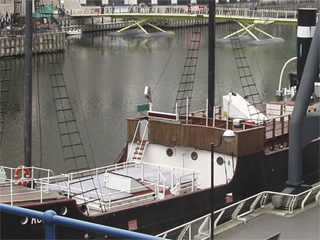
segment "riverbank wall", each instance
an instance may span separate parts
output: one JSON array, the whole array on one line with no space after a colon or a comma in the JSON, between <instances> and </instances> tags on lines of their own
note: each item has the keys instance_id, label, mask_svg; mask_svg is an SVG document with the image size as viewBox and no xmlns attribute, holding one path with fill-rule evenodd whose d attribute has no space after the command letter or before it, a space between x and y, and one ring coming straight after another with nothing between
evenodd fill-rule
<instances>
[{"instance_id":1,"label":"riverbank wall","mask_svg":"<svg viewBox=\"0 0 320 240\"><path fill-rule=\"evenodd\" d=\"M64 51L66 46L66 34L63 32L49 32L41 34L33 34L33 45L32 49L33 53L42 53L57 52ZM10 36L0 38L0 58L15 56L23 56L25 53L25 35L8 35Z\"/></svg>"}]
</instances>

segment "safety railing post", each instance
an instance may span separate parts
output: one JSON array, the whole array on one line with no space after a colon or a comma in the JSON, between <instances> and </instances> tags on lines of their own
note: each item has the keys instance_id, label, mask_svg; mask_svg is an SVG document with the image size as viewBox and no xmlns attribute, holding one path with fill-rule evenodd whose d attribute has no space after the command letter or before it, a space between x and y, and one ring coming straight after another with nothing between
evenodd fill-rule
<instances>
[{"instance_id":1,"label":"safety railing post","mask_svg":"<svg viewBox=\"0 0 320 240\"><path fill-rule=\"evenodd\" d=\"M45 222L46 236L46 240L54 240L55 238L55 224L52 219L56 214L55 212L51 210L47 210L43 215L43 221Z\"/></svg>"}]
</instances>

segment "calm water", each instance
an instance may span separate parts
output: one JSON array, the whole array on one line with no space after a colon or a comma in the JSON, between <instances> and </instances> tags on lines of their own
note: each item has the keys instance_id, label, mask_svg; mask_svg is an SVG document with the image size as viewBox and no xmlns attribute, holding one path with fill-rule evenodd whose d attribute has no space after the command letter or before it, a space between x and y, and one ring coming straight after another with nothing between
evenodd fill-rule
<instances>
[{"instance_id":1,"label":"calm water","mask_svg":"<svg viewBox=\"0 0 320 240\"><path fill-rule=\"evenodd\" d=\"M151 39L117 38L109 38L105 32L83 34L81 38L72 38L67 40L67 49L65 53L56 55L41 55L34 58L34 93L39 89L40 94L34 94L34 109L33 165L51 168L57 173L64 171L60 141L51 90L47 63L52 58L60 60L62 66L62 70L88 157L92 165L100 166L114 163L126 142L126 118L140 115L134 111L136 104L147 102L142 93L146 85L151 86L154 110L172 112L173 106L181 77L193 28L174 29L176 36ZM271 25L262 28L276 37L282 37L286 42L255 47L243 45L247 59L263 100L265 101L274 99L282 66L290 58L296 55L296 26L275 26ZM0 164L15 167L23 163L23 127L22 109L23 87L22 83L24 71L23 58L14 60L14 69L9 100L9 109L6 121L2 145L0 151ZM216 85L216 104L220 103L221 96L231 90L242 93L234 59L231 45L216 43L216 72L217 76ZM208 44L207 27L201 27L202 36L191 110L204 109L207 92L207 58ZM227 26L218 25L216 35L218 39L228 34ZM287 67L288 71L296 68L294 62Z\"/></svg>"}]
</instances>

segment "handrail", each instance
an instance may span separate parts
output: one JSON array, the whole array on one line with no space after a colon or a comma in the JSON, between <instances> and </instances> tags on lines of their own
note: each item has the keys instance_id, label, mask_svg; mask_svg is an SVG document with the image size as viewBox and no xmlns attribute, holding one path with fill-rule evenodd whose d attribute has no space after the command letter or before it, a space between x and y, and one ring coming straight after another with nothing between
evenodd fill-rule
<instances>
[{"instance_id":1,"label":"handrail","mask_svg":"<svg viewBox=\"0 0 320 240\"><path fill-rule=\"evenodd\" d=\"M216 7L216 15L224 16L229 11L231 15L239 17L240 16L246 17L267 18L295 19L297 19L297 11L287 10L283 10L269 9L261 8L256 10L248 8L236 8ZM190 15L187 6L153 6L152 9L155 14L173 14ZM98 17L105 15L101 13L101 8L97 8L92 7L81 7L81 9L69 9L68 12L71 16L89 15L87 16L93 15ZM198 5L194 5L196 6L191 6L191 10L192 14L198 15L196 14L208 15L208 8L204 6ZM138 6L134 6L133 10L133 14L142 13L149 13L148 6L145 7L146 11L139 11L142 9ZM112 13L112 7L108 6L104 8L104 13L107 14ZM121 8L124 9L123 13L127 13L129 9L129 6L116 6L115 9ZM259 16L253 16L255 12ZM120 14L122 11L119 11Z\"/></svg>"},{"instance_id":2,"label":"handrail","mask_svg":"<svg viewBox=\"0 0 320 240\"><path fill-rule=\"evenodd\" d=\"M140 125L141 123L141 121L138 121L135 131L133 138L132 143L128 152L126 161L130 160L129 159L129 157L131 153L133 146L134 139L135 139Z\"/></svg>"},{"instance_id":3,"label":"handrail","mask_svg":"<svg viewBox=\"0 0 320 240\"><path fill-rule=\"evenodd\" d=\"M166 188L166 179L160 170L160 168L158 168L158 177L156 187L157 185L157 193L158 199L163 199L165 198ZM162 187L162 194L160 191L160 187L161 185ZM162 186L161 184L161 178L163 182Z\"/></svg>"},{"instance_id":4,"label":"handrail","mask_svg":"<svg viewBox=\"0 0 320 240\"><path fill-rule=\"evenodd\" d=\"M120 237L126 239L147 239L145 240L152 239L164 239L158 237L136 232L127 230L120 229L103 225L98 224L80 220L57 215L54 211L50 210L45 211L44 213L39 211L34 210L0 203L0 211L12 214L34 218L41 219L45 223L46 227L45 226L46 232L46 239L55 239L55 224L57 224L73 228L76 228L96 232L98 233L111 235L116 237Z\"/></svg>"},{"instance_id":5,"label":"handrail","mask_svg":"<svg viewBox=\"0 0 320 240\"><path fill-rule=\"evenodd\" d=\"M0 194L0 196L10 196L10 204L13 205L14 203L14 196L23 195L29 194L30 192L34 193L38 192L40 193L40 197L39 201L43 203L43 192L48 192L49 190L48 186L50 177L51 178L55 176L52 170L43 168L35 167L34 166L30 167L24 167L24 168L29 170L30 172L30 178L25 178L29 182L31 182L31 186L30 191L26 191L22 193L14 193L13 186L17 184L20 180L18 180L14 179L14 173L16 169L17 168L8 167L4 166L0 166L1 170L1 171L5 172L5 178L1 177L0 179L5 181L1 183L9 184L10 188L10 193L8 194ZM46 175L46 177L40 178L36 178L35 175L36 175L35 171L39 171L39 175ZM37 182L37 186L33 183ZM9 177L6 175L9 174Z\"/></svg>"},{"instance_id":6,"label":"handrail","mask_svg":"<svg viewBox=\"0 0 320 240\"><path fill-rule=\"evenodd\" d=\"M170 184L171 188L172 188L175 181L180 182L181 182L182 178L188 177L191 176L192 188L193 192L196 185L195 182L200 171L198 171L191 169L187 169L162 165L154 164L150 163L138 162L137 163L133 163L129 165L131 166L124 165L121 167L127 169L128 167L133 168L141 167L142 170L141 173L140 179L145 180L144 171L145 167L147 166L152 168L158 168L158 174L157 178L158 178L156 187L158 187L158 183L160 186L160 178L166 180L162 174L160 170L162 170L167 169L171 174L171 180ZM108 171L110 171L122 169L117 166L113 167L115 168L109 168ZM176 174L177 170L181 171L183 173L180 175ZM166 185L164 182L164 186Z\"/></svg>"},{"instance_id":7,"label":"handrail","mask_svg":"<svg viewBox=\"0 0 320 240\"><path fill-rule=\"evenodd\" d=\"M301 201L301 208L303 209L307 200L313 192L315 195L315 202L319 202L320 190L320 185L318 185L298 194L290 194L278 192L268 191L264 191L232 204L225 207L221 209L214 211L214 215L218 215L215 219L214 228L216 229L219 222L222 216L226 212L230 212L231 209L234 209L232 213L232 217L231 219L243 221L245 224L245 220L242 217L253 212L257 209L256 206L260 201L260 209L266 209L266 201L270 195L275 196L273 195L288 197L288 209L284 210L287 214L291 215L295 209L297 200L300 199ZM197 233L205 237L201 239L208 239L210 236L210 231L208 231L211 225L209 220L211 217L210 213L187 223L181 225L157 235L159 237L163 236L167 236L171 232L177 232L177 230L182 229L189 225L195 224L200 226ZM250 200L252 202L248 211L241 213L242 207L247 204Z\"/></svg>"},{"instance_id":8,"label":"handrail","mask_svg":"<svg viewBox=\"0 0 320 240\"><path fill-rule=\"evenodd\" d=\"M156 189L155 193L150 194L150 193L145 194L135 197L136 196L130 197L130 201L137 199L140 201L144 201L149 199L152 194L157 198L165 197L166 180L161 171L165 170L171 173L172 182L169 183L172 188L172 184L176 182L182 182L182 178L191 178L192 184L192 191L194 191L196 184L196 180L201 172L191 169L187 169L149 163L137 162L125 162L123 163L119 163L106 167L102 167L98 169L88 170L82 171L83 174L75 173L70 173L47 178L47 185L51 186L50 190L51 189L58 189L62 191L66 192L68 197L72 199L72 194L80 191L80 189L75 186L69 187L71 180L75 179L82 175L85 176L94 173L92 174L98 175L98 173L103 173L102 170L106 170L104 171L109 172L124 169L126 173L128 168L141 168L141 176L139 176L140 179L145 180L145 174L144 169L147 167L153 169L158 168L158 181L144 186ZM103 199L103 204L106 209L110 210L114 207L112 206L122 202L125 203L128 199L124 199L113 200L112 196L118 194L122 192L127 192L130 190L134 190L140 188L139 187L135 188L116 191L112 193L106 193L98 192L100 199ZM160 194L159 189L159 185L163 186L163 190ZM79 197L77 197L78 202L83 200ZM86 195L86 199L90 197L89 195ZM160 185L160 177L162 181ZM92 203L93 206L96 203ZM162 194L164 196L159 196Z\"/></svg>"},{"instance_id":9,"label":"handrail","mask_svg":"<svg viewBox=\"0 0 320 240\"><path fill-rule=\"evenodd\" d=\"M143 135L140 140L139 149L141 149L143 145L145 140L143 139L145 138L149 123L149 121L147 121L146 125L143 132ZM142 152L141 159L143 158L147 145L147 144L146 142ZM131 147L133 146L133 142L135 138L134 136L131 146ZM128 157L130 153L131 152L129 152ZM138 121L141 122L143 121Z\"/></svg>"},{"instance_id":10,"label":"handrail","mask_svg":"<svg viewBox=\"0 0 320 240\"><path fill-rule=\"evenodd\" d=\"M108 169L106 170L111 171L118 170L122 168L134 167L145 166L153 167L157 168L159 167L162 169L169 169L171 173L173 171L179 170L182 172L188 172L180 176L183 176L190 173L194 173L199 174L200 172L201 171L190 169L182 168L169 166L160 164L156 164L143 162L138 162L136 163L132 163L127 166L123 163L119 164L110 165ZM122 165L124 166L121 166Z\"/></svg>"}]
</instances>

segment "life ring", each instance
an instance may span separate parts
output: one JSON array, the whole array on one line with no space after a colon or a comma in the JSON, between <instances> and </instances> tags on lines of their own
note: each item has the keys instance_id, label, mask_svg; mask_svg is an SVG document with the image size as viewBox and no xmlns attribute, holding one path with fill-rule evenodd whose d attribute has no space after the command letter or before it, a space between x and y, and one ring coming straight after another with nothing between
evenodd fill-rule
<instances>
[{"instance_id":1,"label":"life ring","mask_svg":"<svg viewBox=\"0 0 320 240\"><path fill-rule=\"evenodd\" d=\"M21 179L25 179L30 178L30 173L29 169L25 166L24 165L20 165L15 171L14 174L14 178L15 180L19 180L19 174L22 170L25 172L25 177L23 177L23 173ZM23 186L21 185L25 186L27 183L27 181L19 181L18 184L18 185Z\"/></svg>"}]
</instances>

